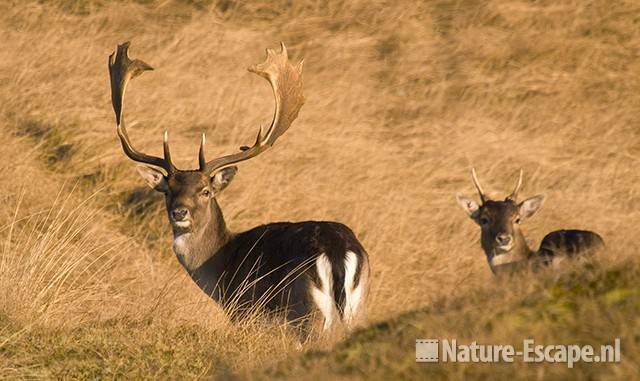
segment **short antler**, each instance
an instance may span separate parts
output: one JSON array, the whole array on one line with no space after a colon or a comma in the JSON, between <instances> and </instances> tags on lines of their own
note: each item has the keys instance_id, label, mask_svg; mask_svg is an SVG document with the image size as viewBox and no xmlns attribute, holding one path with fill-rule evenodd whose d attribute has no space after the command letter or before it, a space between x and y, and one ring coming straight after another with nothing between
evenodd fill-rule
<instances>
[{"instance_id":1,"label":"short antler","mask_svg":"<svg viewBox=\"0 0 640 381\"><path fill-rule=\"evenodd\" d=\"M516 201L517 197L517 195L522 184L523 178L523 169L520 169L519 176L518 180L515 187L513 191L507 198L508 199L514 201Z\"/></svg>"},{"instance_id":2,"label":"short antler","mask_svg":"<svg viewBox=\"0 0 640 381\"><path fill-rule=\"evenodd\" d=\"M485 202L488 198L483 191L479 181L477 175L475 168L472 168L472 178L475 186L479 194L482 203L484 204Z\"/></svg>"},{"instance_id":3,"label":"short antler","mask_svg":"<svg viewBox=\"0 0 640 381\"><path fill-rule=\"evenodd\" d=\"M285 45L281 42L281 52L276 52L271 49L266 49L267 57L265 62L250 67L249 71L257 74L268 80L272 88L275 99L275 111L273 120L266 130L260 127L255 143L250 147L241 147L241 152L225 156L206 162L204 155L204 146L205 142L204 135L201 142L199 158L200 170L210 173L256 156L270 148L281 135L291 126L304 102L302 87L302 61L294 67L289 61Z\"/></svg>"},{"instance_id":4,"label":"short antler","mask_svg":"<svg viewBox=\"0 0 640 381\"><path fill-rule=\"evenodd\" d=\"M164 153L164 158L148 155L136 150L131 143L125 125L123 113L124 101L124 96L128 82L145 71L154 69L150 65L138 59L131 60L128 56L129 41L118 45L116 51L110 55L108 64L109 68L111 87L112 103L116 118L117 128L117 132L121 142L123 150L128 157L135 161L149 164L163 168L170 174L176 171L176 167L172 163L169 149L167 132L165 132L163 141Z\"/></svg>"}]
</instances>

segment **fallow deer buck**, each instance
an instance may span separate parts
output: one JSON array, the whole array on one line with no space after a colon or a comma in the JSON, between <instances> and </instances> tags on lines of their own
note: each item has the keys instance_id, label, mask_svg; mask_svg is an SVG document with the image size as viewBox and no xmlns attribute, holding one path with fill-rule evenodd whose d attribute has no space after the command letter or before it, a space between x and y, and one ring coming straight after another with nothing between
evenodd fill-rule
<instances>
[{"instance_id":1,"label":"fallow deer buck","mask_svg":"<svg viewBox=\"0 0 640 381\"><path fill-rule=\"evenodd\" d=\"M554 231L546 235L542 241L538 250L534 251L529 248L520 227L521 222L533 216L541 207L545 199L545 195L537 195L518 202L517 197L523 178L522 169L513 192L502 201L491 200L484 192L477 177L476 171L472 168L472 179L480 197L481 205L461 194L457 194L457 202L463 209L481 228L481 244L492 272L496 274L500 272L509 272L526 267L536 269L542 266L555 265L567 258L581 258L597 250L604 245L602 238L596 233L590 231L576 230L564 230Z\"/></svg>"},{"instance_id":2,"label":"fallow deer buck","mask_svg":"<svg viewBox=\"0 0 640 381\"><path fill-rule=\"evenodd\" d=\"M123 98L129 80L152 68L141 60L128 58L129 42L119 45L109 59L112 100L117 126L117 131L124 153L134 161L154 166L138 166L139 173L153 189L164 194L169 220L173 230L173 249L179 261L197 285L227 311L232 319L240 319L249 310L284 313L287 321L300 323L306 329L318 310L324 319L324 330L341 320L350 327L364 310L369 286L369 263L366 251L349 228L341 223L308 221L295 223L284 222L262 225L240 233L229 232L216 198L230 183L237 171L236 164L257 156L269 149L294 121L304 101L302 90L302 62L294 68L289 61L286 48L282 43L280 53L268 48L265 62L250 67L249 71L267 79L275 96L275 112L272 122L266 130L260 129L253 147L242 147L240 152L216 158L207 162L205 158L205 138L203 133L199 151L199 168L195 170L180 170L172 163L166 131L164 135L164 158L152 156L134 149L126 129L123 114Z\"/></svg>"}]
</instances>

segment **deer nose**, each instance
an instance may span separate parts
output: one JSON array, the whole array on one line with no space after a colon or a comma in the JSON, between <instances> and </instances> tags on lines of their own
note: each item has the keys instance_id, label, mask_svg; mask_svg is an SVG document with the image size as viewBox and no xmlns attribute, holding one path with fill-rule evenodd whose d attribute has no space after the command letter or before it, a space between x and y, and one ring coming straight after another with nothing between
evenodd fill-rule
<instances>
[{"instance_id":1,"label":"deer nose","mask_svg":"<svg viewBox=\"0 0 640 381\"><path fill-rule=\"evenodd\" d=\"M182 221L184 220L188 213L188 209L185 207L177 207L171 211L171 215L173 220L176 221Z\"/></svg>"},{"instance_id":2,"label":"deer nose","mask_svg":"<svg viewBox=\"0 0 640 381\"><path fill-rule=\"evenodd\" d=\"M501 233L496 236L496 240L499 245L504 246L508 245L511 243L512 237L511 235L505 233Z\"/></svg>"}]
</instances>

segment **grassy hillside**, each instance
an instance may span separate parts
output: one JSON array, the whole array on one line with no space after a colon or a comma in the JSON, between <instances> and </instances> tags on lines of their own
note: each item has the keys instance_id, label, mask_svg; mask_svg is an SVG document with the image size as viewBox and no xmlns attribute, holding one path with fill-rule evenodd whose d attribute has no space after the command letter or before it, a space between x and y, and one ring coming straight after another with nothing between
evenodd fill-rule
<instances>
[{"instance_id":1,"label":"grassy hillside","mask_svg":"<svg viewBox=\"0 0 640 381\"><path fill-rule=\"evenodd\" d=\"M497 288L493 286L472 292L465 296L441 301L432 305L359 330L346 340L329 350L311 351L270 368L258 378L310 379L323 380L368 378L384 380L395 379L538 379L542 376L546 380L621 378L637 378L638 366L634 359L638 352L638 331L640 321L635 317L640 309L640 290L637 285L638 269L636 264L626 263L604 269L597 267L573 269L558 276L537 279L526 277L527 285L514 290L512 279L502 283ZM599 350L601 344L612 344L615 337L621 337L622 362L611 364L578 362L569 370L566 364L524 363L517 356L512 364L442 363L415 363L415 342L417 338L456 339L458 344L469 344L473 341L483 344L513 344L518 351L523 349L522 340L533 339L538 344L588 344Z\"/></svg>"},{"instance_id":2,"label":"grassy hillside","mask_svg":"<svg viewBox=\"0 0 640 381\"><path fill-rule=\"evenodd\" d=\"M640 7L635 2L577 1L304 1L146 1L57 0L1 3L0 124L2 129L0 195L5 208L0 209L0 378L23 379L151 378L166 379L223 378L231 373L248 378L277 374L283 377L339 375L348 378L373 372L376 376L477 376L496 371L495 378L510 378L515 371L531 378L623 376L636 374L638 349L637 228L640 200L640 78ZM131 53L157 68L135 80L126 94L130 139L145 152L160 153L162 131L169 130L174 159L181 168L195 167L199 135L206 131L209 155L230 153L253 139L257 126L272 117L272 98L267 83L244 69L263 59L263 49L284 40L293 60L305 59L305 104L297 121L271 152L240 166L239 175L219 200L230 228L237 231L271 221L321 219L342 221L352 227L371 255L372 283L367 326L350 339L308 342L300 352L288 331L258 319L235 325L192 283L170 252L171 237L161 196L148 190L117 142L108 86L107 57L118 42L132 40ZM563 275L495 282L478 244L478 229L455 204L455 193L474 194L469 171L475 165L486 190L498 198L512 189L519 167L526 171L522 195L547 194L545 208L523 226L532 247L549 231L561 228L591 229L600 233L608 244L595 269L573 269ZM597 343L623 337L623 363L610 366L582 366L572 372L556 366L425 366L413 363L413 339L449 337L518 343L529 334L548 341Z\"/></svg>"}]
</instances>

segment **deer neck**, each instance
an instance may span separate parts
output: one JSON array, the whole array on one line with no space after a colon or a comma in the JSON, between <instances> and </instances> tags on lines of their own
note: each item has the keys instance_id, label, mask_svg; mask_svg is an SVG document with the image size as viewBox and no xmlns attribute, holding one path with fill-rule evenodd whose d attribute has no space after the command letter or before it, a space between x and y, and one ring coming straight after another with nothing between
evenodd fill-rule
<instances>
[{"instance_id":1,"label":"deer neck","mask_svg":"<svg viewBox=\"0 0 640 381\"><path fill-rule=\"evenodd\" d=\"M227 228L222 212L215 199L211 202L210 218L203 228L193 232L185 234L181 234L174 232L174 238L173 249L180 262L193 278L197 270L201 268L203 264L210 260L231 238L231 234Z\"/></svg>"}]
</instances>

